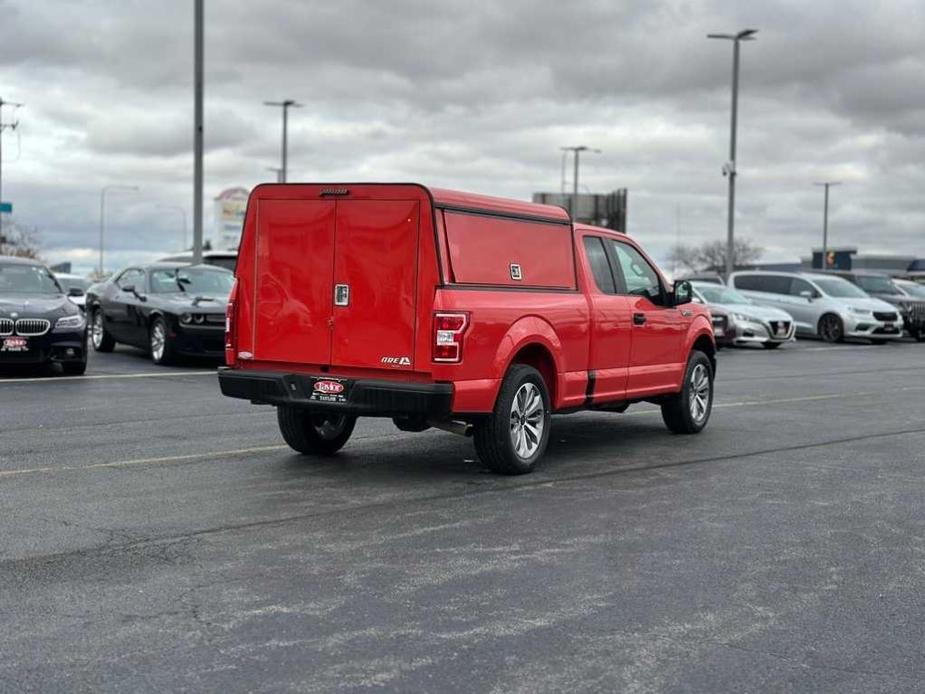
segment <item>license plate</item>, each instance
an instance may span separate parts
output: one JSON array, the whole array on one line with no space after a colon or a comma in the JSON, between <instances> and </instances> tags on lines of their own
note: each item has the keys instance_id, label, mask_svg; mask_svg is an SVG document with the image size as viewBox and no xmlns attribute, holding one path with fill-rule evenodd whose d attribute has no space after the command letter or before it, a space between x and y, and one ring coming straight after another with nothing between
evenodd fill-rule
<instances>
[{"instance_id":1,"label":"license plate","mask_svg":"<svg viewBox=\"0 0 925 694\"><path fill-rule=\"evenodd\" d=\"M2 347L0 347L0 351L9 352L24 352L28 351L28 342L27 338L18 336L14 336L10 337L7 337L3 339Z\"/></svg>"},{"instance_id":2,"label":"license plate","mask_svg":"<svg viewBox=\"0 0 925 694\"><path fill-rule=\"evenodd\" d=\"M888 322L884 323L884 328L888 329L892 329L894 326L895 325L891 322Z\"/></svg>"},{"instance_id":3,"label":"license plate","mask_svg":"<svg viewBox=\"0 0 925 694\"><path fill-rule=\"evenodd\" d=\"M339 403L346 403L349 388L349 384L346 380L334 378L316 377L312 379L309 400L316 402Z\"/></svg>"},{"instance_id":4,"label":"license plate","mask_svg":"<svg viewBox=\"0 0 925 694\"><path fill-rule=\"evenodd\" d=\"M721 328L714 328L714 335L717 337L722 337L725 335L725 331Z\"/></svg>"},{"instance_id":5,"label":"license plate","mask_svg":"<svg viewBox=\"0 0 925 694\"><path fill-rule=\"evenodd\" d=\"M786 326L782 325L779 325L777 329L777 334L782 336L786 334L787 330Z\"/></svg>"}]
</instances>

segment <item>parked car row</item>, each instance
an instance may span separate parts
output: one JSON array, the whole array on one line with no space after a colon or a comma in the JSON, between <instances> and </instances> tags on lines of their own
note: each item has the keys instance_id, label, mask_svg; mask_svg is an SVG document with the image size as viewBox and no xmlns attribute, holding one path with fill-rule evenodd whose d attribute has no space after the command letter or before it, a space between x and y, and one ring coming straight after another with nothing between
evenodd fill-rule
<instances>
[{"instance_id":1,"label":"parked car row","mask_svg":"<svg viewBox=\"0 0 925 694\"><path fill-rule=\"evenodd\" d=\"M877 345L901 338L905 332L918 341L925 340L925 287L909 281L894 280L882 274L855 272L797 273L754 271L742 271L731 274L727 285L704 279L692 281L696 300L708 306L712 313L717 343L723 345L760 344L770 349L797 337L817 337L829 342L841 342L848 338L867 340Z\"/></svg>"}]
</instances>

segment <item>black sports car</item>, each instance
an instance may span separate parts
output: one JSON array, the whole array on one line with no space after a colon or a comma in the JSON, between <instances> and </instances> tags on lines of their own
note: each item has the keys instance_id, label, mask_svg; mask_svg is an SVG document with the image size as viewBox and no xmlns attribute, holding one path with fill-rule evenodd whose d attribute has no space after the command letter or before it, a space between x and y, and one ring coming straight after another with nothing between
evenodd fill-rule
<instances>
[{"instance_id":1,"label":"black sports car","mask_svg":"<svg viewBox=\"0 0 925 694\"><path fill-rule=\"evenodd\" d=\"M13 365L27 365L41 367L51 363L60 363L66 374L84 374L87 362L87 326L82 311L67 297L84 295L78 288L66 293L47 267L36 260L0 256L0 366Z\"/></svg>"},{"instance_id":2,"label":"black sports car","mask_svg":"<svg viewBox=\"0 0 925 694\"><path fill-rule=\"evenodd\" d=\"M231 272L214 266L155 263L150 265L130 267L104 282L91 286L87 293L86 308L90 323L91 342L96 351L111 352L117 342L147 349L156 364L169 364L180 355L199 355L217 358L224 357L225 309L234 278Z\"/></svg>"}]
</instances>

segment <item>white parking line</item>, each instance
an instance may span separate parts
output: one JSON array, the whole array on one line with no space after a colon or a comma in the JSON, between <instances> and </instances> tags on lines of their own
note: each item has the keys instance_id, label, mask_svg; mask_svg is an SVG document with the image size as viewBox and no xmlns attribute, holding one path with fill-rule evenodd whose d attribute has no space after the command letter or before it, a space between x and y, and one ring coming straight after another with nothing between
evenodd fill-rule
<instances>
[{"instance_id":1,"label":"white parking line","mask_svg":"<svg viewBox=\"0 0 925 694\"><path fill-rule=\"evenodd\" d=\"M66 381L109 380L139 378L166 378L173 377L215 375L216 370L190 370L192 371L121 374L109 374L74 376L65 376L41 378L20 378L0 379L0 385L15 383L58 383Z\"/></svg>"}]
</instances>

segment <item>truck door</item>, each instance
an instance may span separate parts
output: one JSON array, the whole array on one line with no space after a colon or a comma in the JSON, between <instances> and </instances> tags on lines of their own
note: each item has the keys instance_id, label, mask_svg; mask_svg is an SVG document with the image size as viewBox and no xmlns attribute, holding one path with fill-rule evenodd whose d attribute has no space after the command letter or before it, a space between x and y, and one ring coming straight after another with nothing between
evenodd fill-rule
<instances>
[{"instance_id":1,"label":"truck door","mask_svg":"<svg viewBox=\"0 0 925 694\"><path fill-rule=\"evenodd\" d=\"M414 353L418 234L419 230L419 202L406 200L337 200L333 283L333 330L331 361L334 366L413 370Z\"/></svg>"},{"instance_id":2,"label":"truck door","mask_svg":"<svg viewBox=\"0 0 925 694\"><path fill-rule=\"evenodd\" d=\"M676 390L686 365L682 360L682 343L691 318L683 316L679 308L660 305L666 293L658 273L643 255L630 244L608 239L608 250L623 292L629 299L633 325L627 396L636 397Z\"/></svg>"},{"instance_id":3,"label":"truck door","mask_svg":"<svg viewBox=\"0 0 925 694\"><path fill-rule=\"evenodd\" d=\"M632 337L632 324L628 298L619 294L613 272L605 248L603 238L596 236L585 236L582 243L586 268L589 279L588 296L591 309L591 322L588 370L589 374L588 393L592 402L600 403L625 399Z\"/></svg>"},{"instance_id":4,"label":"truck door","mask_svg":"<svg viewBox=\"0 0 925 694\"><path fill-rule=\"evenodd\" d=\"M335 202L324 200L273 200L260 200L257 215L257 225L255 283L256 287L254 354L257 360L326 365L330 363L335 221Z\"/></svg>"}]
</instances>

